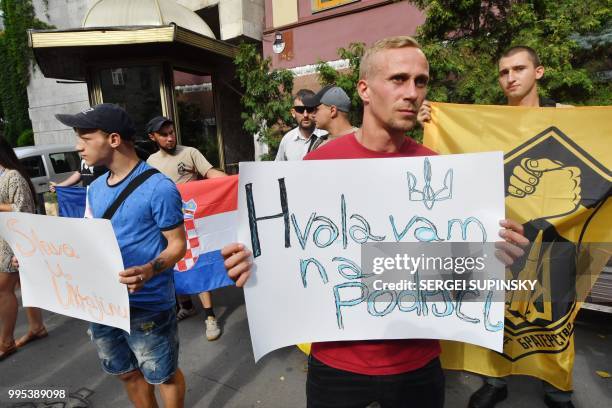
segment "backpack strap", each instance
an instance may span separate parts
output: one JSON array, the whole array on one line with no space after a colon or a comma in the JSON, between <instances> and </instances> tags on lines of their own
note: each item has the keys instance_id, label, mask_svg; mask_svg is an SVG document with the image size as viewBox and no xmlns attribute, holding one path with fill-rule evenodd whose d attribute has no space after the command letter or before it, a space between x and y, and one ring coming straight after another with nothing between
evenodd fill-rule
<instances>
[{"instance_id":1,"label":"backpack strap","mask_svg":"<svg viewBox=\"0 0 612 408\"><path fill-rule=\"evenodd\" d=\"M147 170L135 177L119 195L116 199L107 209L103 214L102 218L110 220L113 216L121 204L127 199L130 194L142 184L150 177L155 174L160 172L156 169L152 168Z\"/></svg>"},{"instance_id":2,"label":"backpack strap","mask_svg":"<svg viewBox=\"0 0 612 408\"><path fill-rule=\"evenodd\" d=\"M312 140L307 151L310 152L317 149L321 144L327 140L329 135L327 134L326 134L321 136L317 137L314 135L310 136L315 139L313 140Z\"/></svg>"}]
</instances>

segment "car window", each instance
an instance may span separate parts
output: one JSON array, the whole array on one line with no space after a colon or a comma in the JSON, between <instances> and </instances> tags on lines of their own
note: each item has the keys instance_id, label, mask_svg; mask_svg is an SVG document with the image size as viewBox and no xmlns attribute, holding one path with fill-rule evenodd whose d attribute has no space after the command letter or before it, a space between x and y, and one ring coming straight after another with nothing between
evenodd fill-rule
<instances>
[{"instance_id":1,"label":"car window","mask_svg":"<svg viewBox=\"0 0 612 408\"><path fill-rule=\"evenodd\" d=\"M21 164L24 166L31 178L37 177L46 176L46 172L44 168L43 161L41 156L33 156L29 157L20 159Z\"/></svg>"},{"instance_id":2,"label":"car window","mask_svg":"<svg viewBox=\"0 0 612 408\"><path fill-rule=\"evenodd\" d=\"M54 171L56 174L76 171L80 169L80 158L77 152L62 152L60 153L54 153L49 155L50 160L52 164Z\"/></svg>"}]
</instances>

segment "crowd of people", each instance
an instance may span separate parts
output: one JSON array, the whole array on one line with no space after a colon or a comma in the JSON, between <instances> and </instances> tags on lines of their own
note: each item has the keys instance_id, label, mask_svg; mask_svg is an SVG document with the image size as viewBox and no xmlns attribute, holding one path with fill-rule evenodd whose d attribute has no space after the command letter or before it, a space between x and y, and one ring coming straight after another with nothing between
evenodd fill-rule
<instances>
[{"instance_id":1,"label":"crowd of people","mask_svg":"<svg viewBox=\"0 0 612 408\"><path fill-rule=\"evenodd\" d=\"M129 290L131 333L100 324L90 324L90 336L98 351L104 371L121 379L131 403L138 407L157 407L154 390L157 385L165 407L184 406L185 379L178 365L179 339L177 332L178 321L195 314L196 309L190 297L175 298L172 267L184 256L186 247L181 198L176 185L204 178L224 177L225 173L214 168L198 150L177 144L173 120L156 116L147 125L146 132L159 150L145 162L138 157L134 144L136 129L127 112L115 104L101 104L74 115L55 115L60 122L76 130L78 150L83 160L82 170L58 185L65 186L84 181L88 184L88 217L110 219L126 266L119 279ZM361 62L357 91L363 103L363 119L360 129L350 124L351 101L345 91L334 85L326 86L317 93L303 89L296 93L291 113L297 124L281 141L276 160L321 160L355 158L388 158L432 155L436 153L406 136L407 131L431 119L431 108L426 99L430 66L417 42L409 36L381 39L367 49ZM407 339L314 343L309 357L306 389L307 407L365 407L376 400L382 407L444 407L445 379L439 358L441 346L437 340ZM27 308L29 332L15 342L13 335L17 310L15 290L19 278L12 252L5 242L0 242L0 361L27 343L48 335L38 309ZM527 46L509 49L499 59L499 82L510 106L555 106L555 102L538 97L537 81L545 72L535 52ZM34 189L7 142L0 139L0 211L34 212ZM228 274L240 288L247 282L252 272L252 255L242 243L229 243L222 250ZM484 385L469 399L470 408L493 407L508 396L504 378L485 378ZM504 248L508 265L522 253L521 247L528 243L520 224L512 220L500 220L500 238L508 244ZM205 292L198 295L204 309L205 334L208 340L216 340L222 333L214 313L211 293ZM547 385L545 401L550 408L572 407L571 394Z\"/></svg>"}]
</instances>

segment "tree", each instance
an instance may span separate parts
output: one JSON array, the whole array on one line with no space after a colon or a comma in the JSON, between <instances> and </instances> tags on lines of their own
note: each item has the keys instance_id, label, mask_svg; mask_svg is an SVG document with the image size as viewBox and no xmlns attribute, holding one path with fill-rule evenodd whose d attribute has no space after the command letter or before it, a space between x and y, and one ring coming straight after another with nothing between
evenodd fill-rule
<instances>
[{"instance_id":1,"label":"tree","mask_svg":"<svg viewBox=\"0 0 612 408\"><path fill-rule=\"evenodd\" d=\"M244 90L242 97L243 112L241 114L244 129L250 134L259 136L262 141L268 145L270 152L261 160L272 160L275 156L283 133L293 122L290 112L293 102L292 92L293 84L293 72L286 70L276 70L270 71L270 58L265 59L261 56L260 52L254 45L244 43L239 46L239 50L234 62L236 67L238 77Z\"/></svg>"},{"instance_id":2,"label":"tree","mask_svg":"<svg viewBox=\"0 0 612 408\"><path fill-rule=\"evenodd\" d=\"M495 104L504 102L504 97L497 83L497 61L503 51L514 45L526 45L536 49L546 69L545 76L540 82L541 93L563 103L582 104L611 104L610 83L594 85L594 75L585 68L592 57L605 53L609 63L610 51L606 44L601 48L585 54L575 39L577 35L601 32L610 21L612 14L609 0L538 0L534 1L512 0L485 1L477 0L414 0L415 4L426 12L426 21L418 30L418 38L430 63L431 80L429 99L449 102Z\"/></svg>"},{"instance_id":3,"label":"tree","mask_svg":"<svg viewBox=\"0 0 612 408\"><path fill-rule=\"evenodd\" d=\"M2 63L0 70L0 101L4 131L4 136L12 145L16 144L18 137L24 132L32 128L28 112L27 88L30 78L29 72L32 59L32 53L28 43L27 30L31 28L48 28L49 26L35 18L34 11L31 0L0 0L0 10L2 11L5 28L4 32L0 34L0 59Z\"/></svg>"},{"instance_id":4,"label":"tree","mask_svg":"<svg viewBox=\"0 0 612 408\"><path fill-rule=\"evenodd\" d=\"M365 43L352 43L346 48L338 48L338 56L342 59L346 59L349 63L349 68L343 71L338 71L323 61L318 62L316 70L317 70L319 83L323 86L334 84L344 90L351 100L351 106L350 119L352 126L360 126L363 114L363 107L362 102L357 92L356 85L359 79L360 61L365 49Z\"/></svg>"}]
</instances>

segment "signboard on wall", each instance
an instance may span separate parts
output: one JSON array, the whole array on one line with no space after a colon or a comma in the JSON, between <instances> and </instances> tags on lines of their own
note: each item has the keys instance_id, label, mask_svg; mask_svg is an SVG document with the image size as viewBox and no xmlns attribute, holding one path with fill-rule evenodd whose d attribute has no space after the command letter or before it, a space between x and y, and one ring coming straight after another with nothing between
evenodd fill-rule
<instances>
[{"instance_id":1,"label":"signboard on wall","mask_svg":"<svg viewBox=\"0 0 612 408\"><path fill-rule=\"evenodd\" d=\"M361 0L312 0L312 13L323 11L332 8L347 4L356 2Z\"/></svg>"}]
</instances>

